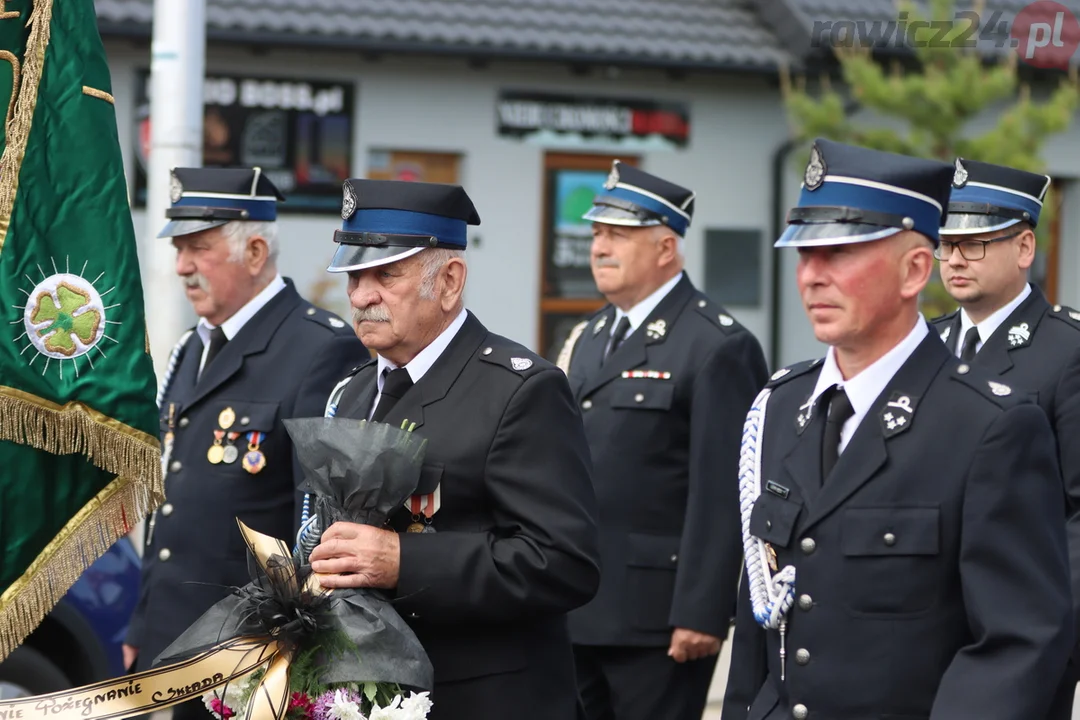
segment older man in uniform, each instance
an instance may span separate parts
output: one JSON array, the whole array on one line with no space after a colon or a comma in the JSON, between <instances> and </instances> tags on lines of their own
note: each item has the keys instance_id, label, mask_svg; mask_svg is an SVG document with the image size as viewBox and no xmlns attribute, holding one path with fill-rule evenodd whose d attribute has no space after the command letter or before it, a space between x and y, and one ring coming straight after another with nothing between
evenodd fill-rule
<instances>
[{"instance_id":1,"label":"older man in uniform","mask_svg":"<svg viewBox=\"0 0 1080 720\"><path fill-rule=\"evenodd\" d=\"M566 613L591 599L599 582L595 512L588 451L579 415L563 373L524 347L488 331L462 303L467 271L464 255L467 226L480 220L464 189L452 185L352 179L344 186L343 229L334 235L339 245L329 270L346 273L357 334L379 357L358 368L332 401L338 417L365 418L398 426L407 419L428 442L421 480L410 506L391 518L391 530L341 522L328 527L309 559L325 587L381 587L394 593L396 605L425 648L434 666L433 720L573 720L576 710L576 689Z\"/></svg>"},{"instance_id":2,"label":"older man in uniform","mask_svg":"<svg viewBox=\"0 0 1080 720\"><path fill-rule=\"evenodd\" d=\"M1036 252L1035 230L1050 181L1048 176L996 165L957 158L947 220L940 232L944 237L936 253L944 286L961 308L932 322L952 352L974 367L996 375L1012 387L1031 392L1047 416L1058 440L1056 447L1063 477L1074 602L1080 622L1080 445L1074 439L1080 437L1080 314L1068 307L1050 305L1041 291L1027 280ZM1076 663L1072 663L1051 716L1057 720L1070 719L1077 680Z\"/></svg>"},{"instance_id":3,"label":"older man in uniform","mask_svg":"<svg viewBox=\"0 0 1080 720\"><path fill-rule=\"evenodd\" d=\"M600 510L601 586L595 600L570 615L580 693L589 720L700 720L720 648L735 611L742 548L738 524L737 465L743 418L768 375L760 343L725 310L696 289L684 271L683 242L694 211L694 192L616 160L604 190L584 217L593 221L592 265L595 282L610 304L575 329L560 355L582 413L594 465L593 479Z\"/></svg>"},{"instance_id":4,"label":"older man in uniform","mask_svg":"<svg viewBox=\"0 0 1080 720\"><path fill-rule=\"evenodd\" d=\"M166 501L148 525L139 602L126 635L125 660L139 669L150 668L158 655L212 605L249 580L246 547L236 525L237 518L261 532L283 539L293 538L298 510L296 484L303 478L281 419L321 415L326 397L342 374L368 355L345 321L302 300L291 281L279 275L276 206L281 194L259 168L176 168L172 174L172 206L160 237L171 237L177 252L176 270L199 319L197 326L183 336L170 358L159 401L166 475ZM197 700L179 707L179 717L209 716Z\"/></svg>"},{"instance_id":5,"label":"older man in uniform","mask_svg":"<svg viewBox=\"0 0 1080 720\"><path fill-rule=\"evenodd\" d=\"M789 213L789 227L776 245L799 248L798 287L817 339L830 346L825 358L777 371L747 416L739 475L746 561L724 712L724 720L878 718L1034 720L1045 718L1075 641L1063 523L1052 521L1065 513L1051 430L1043 412L1025 394L953 357L919 313L917 297L929 279L953 174L951 165L818 140L812 149L798 206Z\"/></svg>"}]
</instances>

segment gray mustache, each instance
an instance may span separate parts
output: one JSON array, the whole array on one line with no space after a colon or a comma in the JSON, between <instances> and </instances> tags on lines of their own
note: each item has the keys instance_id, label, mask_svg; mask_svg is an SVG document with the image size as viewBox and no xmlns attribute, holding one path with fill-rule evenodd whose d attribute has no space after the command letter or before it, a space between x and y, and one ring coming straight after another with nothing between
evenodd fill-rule
<instances>
[{"instance_id":1,"label":"gray mustache","mask_svg":"<svg viewBox=\"0 0 1080 720\"><path fill-rule=\"evenodd\" d=\"M354 325L365 321L372 322L390 322L390 316L385 307L380 305L359 309L354 308L352 311L352 318Z\"/></svg>"},{"instance_id":2,"label":"gray mustache","mask_svg":"<svg viewBox=\"0 0 1080 720\"><path fill-rule=\"evenodd\" d=\"M205 292L209 292L209 283L205 276L197 272L191 275L183 277L182 281L185 287L197 287Z\"/></svg>"},{"instance_id":3,"label":"gray mustache","mask_svg":"<svg viewBox=\"0 0 1080 720\"><path fill-rule=\"evenodd\" d=\"M594 267L619 267L620 265L619 261L613 258L597 258L593 263Z\"/></svg>"}]
</instances>

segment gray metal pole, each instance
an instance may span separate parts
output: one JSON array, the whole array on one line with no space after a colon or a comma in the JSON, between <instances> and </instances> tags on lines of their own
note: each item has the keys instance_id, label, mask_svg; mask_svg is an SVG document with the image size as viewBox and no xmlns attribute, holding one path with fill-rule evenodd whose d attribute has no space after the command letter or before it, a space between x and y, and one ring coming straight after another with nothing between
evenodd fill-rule
<instances>
[{"instance_id":1,"label":"gray metal pole","mask_svg":"<svg viewBox=\"0 0 1080 720\"><path fill-rule=\"evenodd\" d=\"M170 172L173 167L199 167L202 163L203 126L203 87L205 71L205 0L154 0L151 74L150 79L150 120L151 132L147 182L146 225L142 247L147 259L147 274L144 281L151 352L158 377L162 377L171 350L188 323L191 313L175 271L175 251L168 239L155 237L166 222L164 214L170 203Z\"/></svg>"}]
</instances>

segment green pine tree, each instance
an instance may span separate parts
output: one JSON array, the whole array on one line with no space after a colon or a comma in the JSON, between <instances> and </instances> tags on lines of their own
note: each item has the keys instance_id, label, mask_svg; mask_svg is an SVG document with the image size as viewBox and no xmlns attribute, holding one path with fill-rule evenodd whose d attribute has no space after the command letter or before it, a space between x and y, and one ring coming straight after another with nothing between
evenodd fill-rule
<instances>
[{"instance_id":1,"label":"green pine tree","mask_svg":"<svg viewBox=\"0 0 1080 720\"><path fill-rule=\"evenodd\" d=\"M963 42L967 32L969 45L979 38L1000 48L1009 46L1008 28L1000 21L986 23L971 37L971 21L956 13L955 0L929 0L929 20L953 23L945 42L929 42L940 31L929 28L912 32L914 63L891 62L887 67L872 56L871 48L834 47L844 87L838 90L823 76L817 93L808 90L805 78L791 79L787 71L781 75L784 100L795 137L802 142L819 136L865 147L952 162L956 156L1037 172L1046 171L1041 152L1047 137L1067 130L1080 99L1076 68L1072 67L1043 102L1033 100L1030 86L1020 78L1016 53L1011 51L992 63ZM929 318L956 307L935 275L923 296L923 311ZM1037 233L1041 249L1047 249L1056 204L1052 187L1047 197ZM968 123L986 111L997 112L998 123L984 133L973 134ZM846 112L852 102L886 121L881 125L861 124ZM912 22L926 19L911 2L898 2L898 18ZM979 2L974 11L980 19L991 19ZM807 156L799 155L800 171Z\"/></svg>"}]
</instances>

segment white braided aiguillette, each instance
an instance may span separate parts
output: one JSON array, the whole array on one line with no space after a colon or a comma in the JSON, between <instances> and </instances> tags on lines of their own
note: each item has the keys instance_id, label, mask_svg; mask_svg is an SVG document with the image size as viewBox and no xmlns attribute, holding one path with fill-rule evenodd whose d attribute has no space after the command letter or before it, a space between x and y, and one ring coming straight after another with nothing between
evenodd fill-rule
<instances>
[{"instance_id":1,"label":"white braided aiguillette","mask_svg":"<svg viewBox=\"0 0 1080 720\"><path fill-rule=\"evenodd\" d=\"M740 453L739 480L741 524L750 595L754 617L759 624L769 629L778 629L794 601L795 567L787 565L774 576L768 566L767 549L764 541L750 534L750 519L754 505L760 494L761 459L760 454L766 414L766 405L772 390L765 388L756 398L745 420Z\"/></svg>"}]
</instances>

